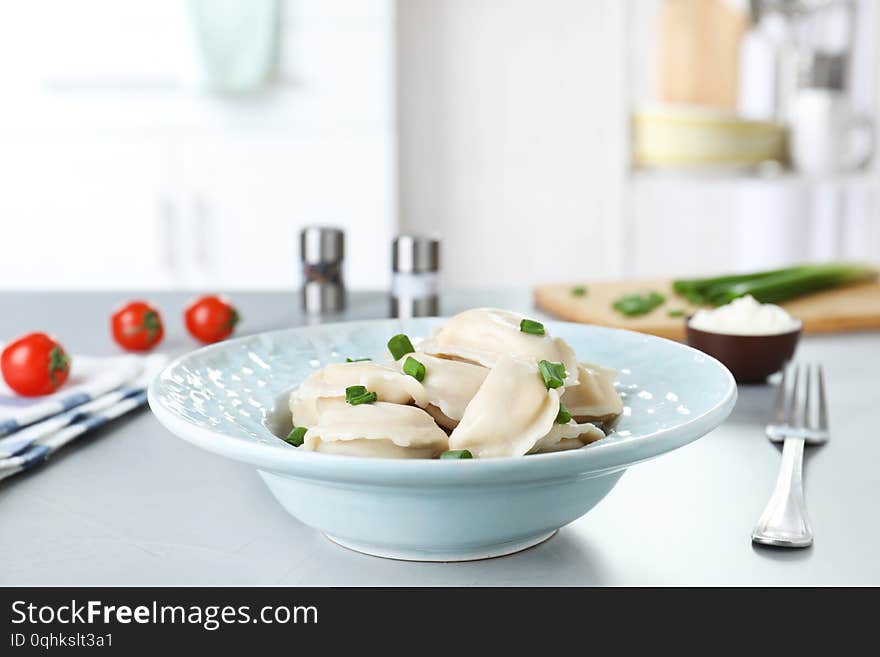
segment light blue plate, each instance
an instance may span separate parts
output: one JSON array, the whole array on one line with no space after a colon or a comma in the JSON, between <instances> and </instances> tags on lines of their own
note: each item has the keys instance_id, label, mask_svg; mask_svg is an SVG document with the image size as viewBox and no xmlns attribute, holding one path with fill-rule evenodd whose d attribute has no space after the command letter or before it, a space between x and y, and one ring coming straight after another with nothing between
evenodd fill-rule
<instances>
[{"instance_id":1,"label":"light blue plate","mask_svg":"<svg viewBox=\"0 0 880 657\"><path fill-rule=\"evenodd\" d=\"M427 318L405 321L385 320L331 324L259 334L209 346L184 356L168 366L149 388L149 404L161 423L178 436L209 451L255 465L277 499L292 514L341 545L370 554L401 559L446 561L485 558L518 551L549 538L557 529L583 515L607 494L627 467L696 440L722 423L734 406L737 388L729 371L715 359L679 343L632 332L560 322L544 323L552 334L566 339L581 359L618 369L618 388L626 406L611 435L579 450L522 457L460 461L372 459L315 453L296 449L278 438L291 427L286 394L318 367L350 357L383 358L388 337L400 332L423 337L445 319Z\"/></svg>"}]
</instances>

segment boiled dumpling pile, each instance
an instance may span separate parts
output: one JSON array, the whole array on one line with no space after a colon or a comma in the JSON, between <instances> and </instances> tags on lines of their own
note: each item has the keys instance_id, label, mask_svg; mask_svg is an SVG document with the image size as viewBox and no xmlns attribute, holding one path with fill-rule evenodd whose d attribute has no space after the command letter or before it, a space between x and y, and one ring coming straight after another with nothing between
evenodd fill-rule
<instances>
[{"instance_id":1,"label":"boiled dumpling pile","mask_svg":"<svg viewBox=\"0 0 880 657\"><path fill-rule=\"evenodd\" d=\"M287 441L306 450L345 455L394 458L484 458L514 456L579 448L605 436L595 422L608 422L622 412L622 402L614 387L614 370L578 361L572 349L562 339L549 336L542 325L510 311L482 307L457 314L431 336L415 345L404 335L393 336L388 345L391 356L387 362L359 361L331 364L313 373L289 397L294 428Z\"/></svg>"}]
</instances>

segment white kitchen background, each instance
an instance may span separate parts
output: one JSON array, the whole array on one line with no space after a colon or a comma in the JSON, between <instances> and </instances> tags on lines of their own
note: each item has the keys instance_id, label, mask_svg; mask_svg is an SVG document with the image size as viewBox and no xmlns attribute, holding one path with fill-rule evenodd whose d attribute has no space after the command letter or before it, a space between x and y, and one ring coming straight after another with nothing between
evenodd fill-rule
<instances>
[{"instance_id":1,"label":"white kitchen background","mask_svg":"<svg viewBox=\"0 0 880 657\"><path fill-rule=\"evenodd\" d=\"M278 63L273 83L263 92L236 98L207 94L197 88L187 1L177 0L33 0L0 4L0 237L0 286L7 288L146 288L211 287L220 289L289 287L298 284L298 229L313 222L343 226L348 238L349 283L354 287L381 287L389 277L385 258L396 214L393 85L393 3L389 0L291 0L280 3Z\"/></svg>"},{"instance_id":2,"label":"white kitchen background","mask_svg":"<svg viewBox=\"0 0 880 657\"><path fill-rule=\"evenodd\" d=\"M527 286L541 281L702 272L772 265L810 258L851 257L880 259L877 167L842 181L664 178L629 171L627 117L640 83L632 64L650 58L651 0L280 0L277 69L266 91L240 96L208 94L198 88L188 3L181 0L32 0L0 4L0 287L8 289L137 288L287 289L299 284L297 235L301 227L315 223L342 226L347 235L346 278L351 289L380 289L389 283L390 240L398 230L440 234L445 286ZM880 16L875 0L863 0L865 20L877 28ZM880 85L871 78L864 102L877 108Z\"/></svg>"}]
</instances>

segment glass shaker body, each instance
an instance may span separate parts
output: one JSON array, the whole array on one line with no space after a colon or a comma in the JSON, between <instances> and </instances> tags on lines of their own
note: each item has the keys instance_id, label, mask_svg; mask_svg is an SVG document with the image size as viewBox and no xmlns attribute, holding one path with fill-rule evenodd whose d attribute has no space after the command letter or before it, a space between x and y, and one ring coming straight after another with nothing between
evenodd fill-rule
<instances>
[{"instance_id":1,"label":"glass shaker body","mask_svg":"<svg viewBox=\"0 0 880 657\"><path fill-rule=\"evenodd\" d=\"M392 244L392 279L390 299L390 312L392 317L408 318L439 315L439 256L440 242L437 238L407 235L399 235Z\"/></svg>"}]
</instances>

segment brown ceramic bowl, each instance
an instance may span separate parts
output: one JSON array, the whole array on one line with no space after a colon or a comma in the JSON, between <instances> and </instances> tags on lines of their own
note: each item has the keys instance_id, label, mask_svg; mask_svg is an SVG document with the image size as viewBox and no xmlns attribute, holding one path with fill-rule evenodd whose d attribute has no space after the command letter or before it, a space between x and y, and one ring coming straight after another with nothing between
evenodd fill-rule
<instances>
[{"instance_id":1,"label":"brown ceramic bowl","mask_svg":"<svg viewBox=\"0 0 880 657\"><path fill-rule=\"evenodd\" d=\"M792 359L801 335L801 328L786 333L767 335L738 335L717 333L691 328L689 316L686 323L687 344L717 359L728 368L738 383L764 383L768 376L781 370L786 363Z\"/></svg>"}]
</instances>

